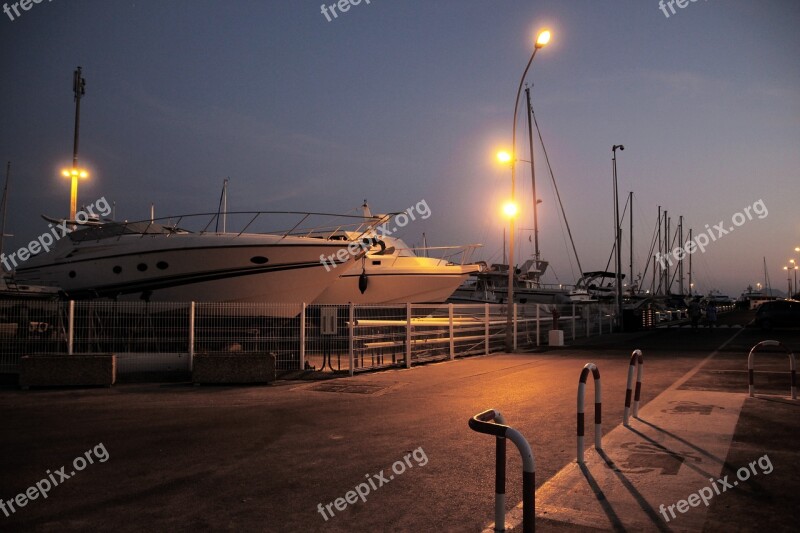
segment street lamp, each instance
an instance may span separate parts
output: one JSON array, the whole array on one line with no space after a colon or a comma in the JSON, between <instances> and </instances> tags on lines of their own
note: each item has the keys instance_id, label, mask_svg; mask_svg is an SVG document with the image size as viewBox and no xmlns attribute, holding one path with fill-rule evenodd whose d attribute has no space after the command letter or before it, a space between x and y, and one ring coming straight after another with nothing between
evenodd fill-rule
<instances>
[{"instance_id":1,"label":"street lamp","mask_svg":"<svg viewBox=\"0 0 800 533\"><path fill-rule=\"evenodd\" d=\"M797 265L795 260L790 258L790 262L792 266L790 270L794 270L794 289L795 290L790 293L790 297L791 297L796 293L798 292L797 279L797 271L800 267Z\"/></svg>"},{"instance_id":2,"label":"street lamp","mask_svg":"<svg viewBox=\"0 0 800 533\"><path fill-rule=\"evenodd\" d=\"M88 178L89 174L84 170L77 168L73 168L69 170L66 169L62 170L62 176L72 179L71 180L70 207L69 220L74 220L76 215L78 184L79 177L81 179Z\"/></svg>"},{"instance_id":3,"label":"street lamp","mask_svg":"<svg viewBox=\"0 0 800 533\"><path fill-rule=\"evenodd\" d=\"M616 153L617 149L624 151L624 145L612 145L612 152L613 188L614 200L614 218L615 240L616 262L615 275L617 308L619 329L623 330L623 313L622 296L621 273L621 232L619 212L619 205L617 179L617 174Z\"/></svg>"},{"instance_id":4,"label":"street lamp","mask_svg":"<svg viewBox=\"0 0 800 533\"><path fill-rule=\"evenodd\" d=\"M511 153L506 153L507 157L506 162L510 162L511 166L511 203L515 202L515 165L516 143L516 127L520 95L527 74L538 50L548 44L552 35L549 30L544 30L539 33L535 42L534 50L524 70L519 83L515 99L514 111L512 129L512 142ZM511 235L509 241L509 260L508 277L507 306L507 319L505 341L505 348L507 352L513 351L514 344L513 339L513 306L514 300L513 296L514 278L515 272L513 256L514 252L513 217L511 220Z\"/></svg>"},{"instance_id":5,"label":"street lamp","mask_svg":"<svg viewBox=\"0 0 800 533\"><path fill-rule=\"evenodd\" d=\"M783 266L783 270L787 271L787 277L788 293L787 298L791 298L792 292L792 286L791 271L794 269L789 266Z\"/></svg>"}]
</instances>

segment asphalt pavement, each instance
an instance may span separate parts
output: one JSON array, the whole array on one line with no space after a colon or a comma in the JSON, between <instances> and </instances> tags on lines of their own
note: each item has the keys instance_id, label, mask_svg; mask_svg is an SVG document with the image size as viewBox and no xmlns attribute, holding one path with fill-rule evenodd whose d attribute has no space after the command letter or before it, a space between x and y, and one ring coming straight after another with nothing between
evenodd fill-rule
<instances>
[{"instance_id":1,"label":"asphalt pavement","mask_svg":"<svg viewBox=\"0 0 800 533\"><path fill-rule=\"evenodd\" d=\"M767 333L741 326L733 315L714 330L675 328L586 339L566 347L525 354L495 354L324 381L282 381L270 386L195 387L188 384L124 384L105 389L0 390L0 418L2 422L0 531L156 530L324 531L482 531L494 521L494 438L471 431L466 424L471 415L495 407L529 440L536 459L537 500L545 501L545 486L575 467L576 393L580 371L586 361L596 363L602 375L604 452L611 456L621 450L622 421L629 355L634 348L643 349L645 364L641 417L631 425L645 435L647 421L664 429L678 440L656 442L678 455L680 439L704 451L694 436L703 430L709 437L707 454L718 459L712 478L736 475L740 468L755 462L760 475L712 497L699 518L697 506L659 523L659 505L675 504L675 480L698 463L686 455L676 468L662 468L647 492L636 486L633 475L620 466L636 493L647 494L638 507L653 509L635 520L636 528L651 530L795 531L800 514L799 402L789 400L789 365L785 353L759 352L755 377L757 397L747 398L747 351L755 343L770 337L800 348L800 330L777 330ZM717 420L713 407L705 418L675 417L668 429L660 414L669 394L678 394L683 405L719 405L725 408L726 421ZM507 495L509 516L522 497L520 455L509 445ZM624 520L637 509L605 506L593 528L634 530ZM539 511L538 531L586 530L586 525L568 514L546 516ZM598 502L607 495L577 478L574 502L564 495L564 509L580 498ZM704 487L695 480L678 491L686 497ZM595 458L590 424L587 425L587 459ZM757 461L767 455L771 466L768 475ZM715 440L715 423L731 435ZM592 420L592 399L587 397L587 420Z\"/></svg>"}]
</instances>

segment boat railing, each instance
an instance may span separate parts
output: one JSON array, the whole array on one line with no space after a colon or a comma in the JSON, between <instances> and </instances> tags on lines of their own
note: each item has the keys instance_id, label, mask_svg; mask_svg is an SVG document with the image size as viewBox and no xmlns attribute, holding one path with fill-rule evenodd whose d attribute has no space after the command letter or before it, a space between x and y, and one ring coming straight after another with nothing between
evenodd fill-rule
<instances>
[{"instance_id":1,"label":"boat railing","mask_svg":"<svg viewBox=\"0 0 800 533\"><path fill-rule=\"evenodd\" d=\"M365 217L361 215L352 215L318 212L280 211L237 211L224 213L199 213L162 217L144 220L119 222L113 221L81 225L79 230L69 234L73 240L79 242L115 237L119 239L124 235L138 235L142 237L158 235L168 236L187 233L229 235L235 238L244 235L247 231L251 234L266 234L277 235L283 238L291 236L313 236L324 239L345 231L356 234L355 240L361 237L386 220L386 216ZM228 226L241 228L230 232ZM262 223L270 224L272 227L264 228ZM230 218L234 223L228 224Z\"/></svg>"},{"instance_id":2,"label":"boat railing","mask_svg":"<svg viewBox=\"0 0 800 533\"><path fill-rule=\"evenodd\" d=\"M405 250L409 251L419 257L430 257L428 252L434 252L435 256L433 258L438 259L452 264L467 265L472 263L472 257L476 249L482 247L482 244L468 244L466 245L440 246L417 247L397 248L398 251Z\"/></svg>"}]
</instances>

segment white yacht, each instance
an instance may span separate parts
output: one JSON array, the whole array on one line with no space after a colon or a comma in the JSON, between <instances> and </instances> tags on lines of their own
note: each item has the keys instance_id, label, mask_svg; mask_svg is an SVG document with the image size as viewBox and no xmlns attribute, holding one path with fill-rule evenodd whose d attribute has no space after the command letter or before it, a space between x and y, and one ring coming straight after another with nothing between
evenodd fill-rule
<instances>
[{"instance_id":1,"label":"white yacht","mask_svg":"<svg viewBox=\"0 0 800 533\"><path fill-rule=\"evenodd\" d=\"M412 249L401 239L388 236L374 237L376 245L372 246L363 258L338 269L339 277L313 302L319 304L341 304L350 302L360 304L421 303L444 303L469 276L480 271L481 265L467 263L472 252L478 245L470 245L462 247L441 247L425 248L424 251L447 252L461 255L461 262L457 264L448 259L420 256L415 253L421 251Z\"/></svg>"},{"instance_id":2,"label":"white yacht","mask_svg":"<svg viewBox=\"0 0 800 533\"><path fill-rule=\"evenodd\" d=\"M16 282L58 286L68 298L143 299L149 301L251 302L286 303L313 302L317 297L364 253L338 255L341 250L347 250L351 240L328 240L296 235L298 224L289 231L274 233L239 233L207 231L210 221L203 230L195 232L151 221L137 222L103 222L84 225L60 239L49 252L36 255L18 267L15 274ZM335 257L336 269L326 269L319 257ZM360 216L353 226L369 227L378 220L366 221ZM202 215L188 215L177 220L182 221ZM305 219L311 214L293 213ZM255 213L251 221L265 213Z\"/></svg>"}]
</instances>

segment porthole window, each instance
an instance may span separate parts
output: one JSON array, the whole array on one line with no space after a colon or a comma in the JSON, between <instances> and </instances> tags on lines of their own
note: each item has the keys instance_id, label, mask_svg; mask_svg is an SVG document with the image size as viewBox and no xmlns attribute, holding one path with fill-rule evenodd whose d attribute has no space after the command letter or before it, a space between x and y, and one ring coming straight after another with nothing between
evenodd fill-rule
<instances>
[{"instance_id":1,"label":"porthole window","mask_svg":"<svg viewBox=\"0 0 800 533\"><path fill-rule=\"evenodd\" d=\"M161 270L164 270L168 268L169 266L167 262L163 261L159 261L156 265L157 268Z\"/></svg>"},{"instance_id":2,"label":"porthole window","mask_svg":"<svg viewBox=\"0 0 800 533\"><path fill-rule=\"evenodd\" d=\"M74 278L76 277L76 273L73 269L73 271L70 271L68 275L69 275L70 278Z\"/></svg>"},{"instance_id":3,"label":"porthole window","mask_svg":"<svg viewBox=\"0 0 800 533\"><path fill-rule=\"evenodd\" d=\"M137 270L138 270L142 272L146 271L148 267L147 266L146 264L142 263L141 263L137 265Z\"/></svg>"},{"instance_id":4,"label":"porthole window","mask_svg":"<svg viewBox=\"0 0 800 533\"><path fill-rule=\"evenodd\" d=\"M250 259L251 263L258 264L264 264L268 262L268 258L261 256L255 256Z\"/></svg>"}]
</instances>

